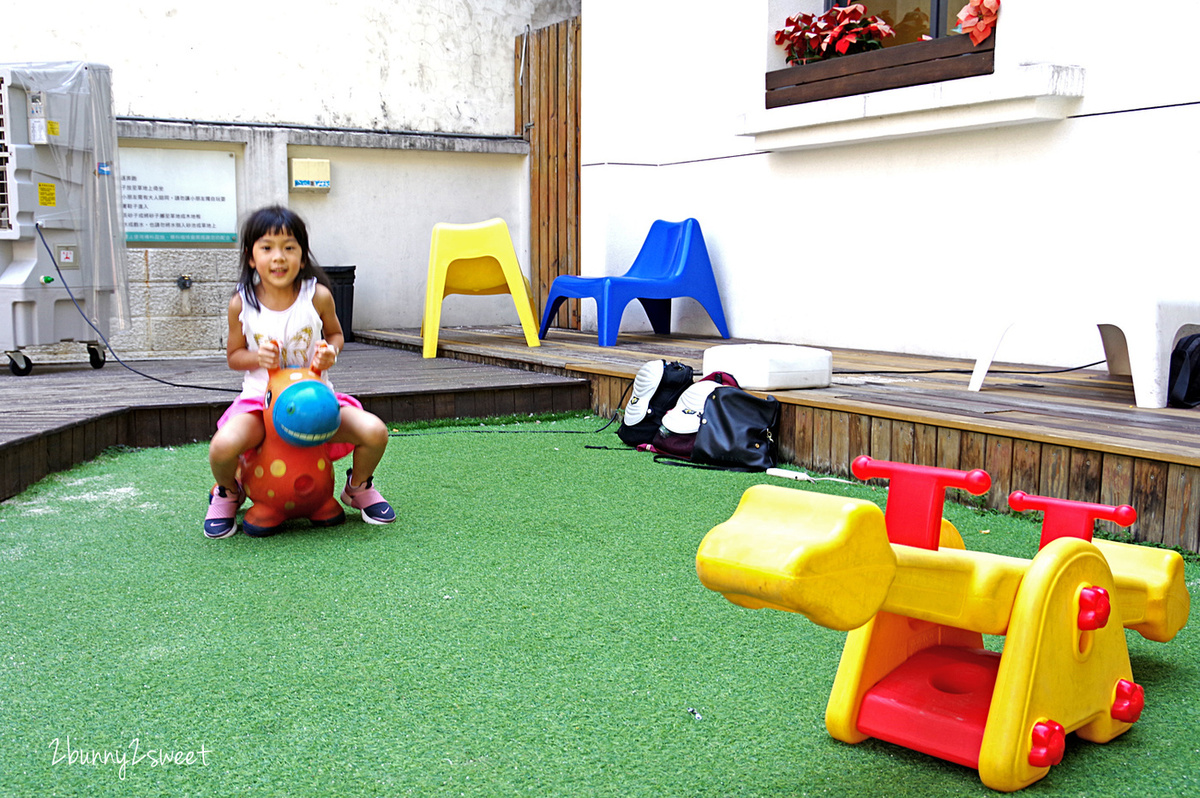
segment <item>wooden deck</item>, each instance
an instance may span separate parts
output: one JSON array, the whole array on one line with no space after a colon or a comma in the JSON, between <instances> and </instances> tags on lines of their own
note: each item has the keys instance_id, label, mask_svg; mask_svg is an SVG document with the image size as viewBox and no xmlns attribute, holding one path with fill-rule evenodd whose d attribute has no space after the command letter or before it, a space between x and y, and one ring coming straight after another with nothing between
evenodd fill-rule
<instances>
[{"instance_id":1,"label":"wooden deck","mask_svg":"<svg viewBox=\"0 0 1200 798\"><path fill-rule=\"evenodd\" d=\"M834 382L829 388L775 393L783 404L779 444L783 459L805 468L845 475L857 455L959 469L984 468L992 476L993 488L982 501L1001 508L1012 490L1092 502L1134 505L1140 518L1131 530L1136 539L1200 551L1200 410L1136 409L1130 381L1095 369L1056 374L1034 374L1035 367L995 365L1021 374L991 373L981 393L967 392L971 362L875 352L833 350ZM438 359L422 360L418 330L355 330L357 343L347 346L333 378L339 389L359 397L368 409L390 422L585 409L609 416L622 406L636 370L649 359L683 360L699 370L707 346L745 341L622 333L615 347L599 348L594 335L553 329L540 347L528 348L518 327L441 329ZM85 364L39 365L27 378L0 373L0 499L11 497L48 473L69 467L115 445L156 446L208 439L232 393L191 387L168 387L133 374L112 361L97 371ZM199 360L130 363L153 376L183 385L236 389L240 377L226 368L222 357Z\"/></svg>"},{"instance_id":2,"label":"wooden deck","mask_svg":"<svg viewBox=\"0 0 1200 798\"><path fill-rule=\"evenodd\" d=\"M209 359L129 362L130 366L154 377L183 386L210 386L219 390L167 386L128 371L112 359L100 370L92 370L87 363L39 364L29 376L15 377L5 368L0 383L0 501L15 495L46 475L94 457L109 446L165 446L210 439L218 418L240 388L240 375L228 369L223 356ZM338 390L355 395L367 409L389 422L565 411L589 407L589 385L585 379L447 359L425 360L419 354L357 343L348 344L331 376Z\"/></svg>"},{"instance_id":3,"label":"wooden deck","mask_svg":"<svg viewBox=\"0 0 1200 798\"><path fill-rule=\"evenodd\" d=\"M1130 531L1138 539L1197 551L1200 547L1200 410L1136 408L1130 379L1110 376L1101 368L1054 374L1034 374L1036 367L995 364L981 392L967 392L972 362L887 353L833 350L834 380L830 388L779 392L773 394L784 404L780 445L783 458L802 467L845 475L857 455L959 469L984 468L992 477L993 487L982 501L1001 508L1012 490L1090 502L1134 505L1140 517ZM441 329L438 355L587 379L591 385L592 409L606 416L619 408L638 368L649 359L679 360L699 369L705 347L747 341L622 333L616 347L599 348L594 335L553 329L539 348L527 348L518 327ZM416 350L422 345L417 330L355 330L359 341ZM998 374L1008 368L1022 373Z\"/></svg>"}]
</instances>

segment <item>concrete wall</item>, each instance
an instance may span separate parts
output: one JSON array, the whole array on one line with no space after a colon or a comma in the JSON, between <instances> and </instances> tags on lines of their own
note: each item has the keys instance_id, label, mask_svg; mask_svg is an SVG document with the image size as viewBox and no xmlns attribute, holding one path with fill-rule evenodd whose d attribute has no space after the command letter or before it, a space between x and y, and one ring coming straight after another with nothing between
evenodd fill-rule
<instances>
[{"instance_id":1,"label":"concrete wall","mask_svg":"<svg viewBox=\"0 0 1200 798\"><path fill-rule=\"evenodd\" d=\"M426 0L408 3L339 0L299 12L265 5L215 0L127 4L115 9L77 0L63 0L50 15L28 2L6 10L5 29L21 32L6 39L3 62L81 60L110 65L121 145L228 151L236 156L238 217L271 202L285 203L307 218L315 254L324 265L355 265L355 327L415 327L420 326L430 230L436 221L478 221L500 215L508 222L521 263L527 270L529 221L527 144L514 137L514 40L527 27L538 28L579 14L579 0ZM129 250L130 326L112 333L112 343L123 357L213 354L223 351L226 337L225 307L238 271L233 248L150 247ZM444 325L510 323L516 319L510 299L449 297L443 308ZM334 188L327 194L288 194L288 158L329 158ZM34 361L82 357L79 346L38 347ZM181 291L176 282L185 273L193 286Z\"/></svg>"},{"instance_id":2,"label":"concrete wall","mask_svg":"<svg viewBox=\"0 0 1200 798\"><path fill-rule=\"evenodd\" d=\"M437 222L470 223L497 217L506 218L521 263L528 271L528 185L525 155L488 153L455 153L420 151L386 151L297 146L288 148L290 157L330 158L335 166L337 187L329 194L292 195L290 207L313 222L310 232L317 256L324 265L354 265L364 275L361 287L356 283L354 315L357 327L420 327L423 312L424 292L432 226ZM442 325L513 324L518 321L510 296L468 298L452 294L443 303Z\"/></svg>"},{"instance_id":3,"label":"concrete wall","mask_svg":"<svg viewBox=\"0 0 1200 798\"><path fill-rule=\"evenodd\" d=\"M227 334L226 314L222 311L228 304L237 274L237 255L234 250L186 249L129 249L129 286L130 322L126 329L112 332L109 336L110 342L121 357L202 356L223 352ZM176 281L182 274L191 278L191 288L181 290ZM71 353L69 348L60 346L63 356Z\"/></svg>"},{"instance_id":4,"label":"concrete wall","mask_svg":"<svg viewBox=\"0 0 1200 798\"><path fill-rule=\"evenodd\" d=\"M270 202L283 202L307 220L314 255L323 266L355 266L353 327L416 328L421 324L431 228L437 222L472 222L499 216L508 222L520 262L528 268L528 195L527 148L522 140L442 136L403 136L366 133L224 126L123 122L124 145L232 150L236 157L239 206L243 214ZM133 356L176 356L223 352L227 335L226 305L238 278L238 252L233 248L148 248L130 249L130 326L110 336L117 351ZM514 323L515 311L508 297L465 298L452 295L443 304L443 325ZM294 157L330 159L332 187L328 193L287 193L287 160ZM178 279L188 275L192 287L180 289ZM147 138L152 133L175 138Z\"/></svg>"},{"instance_id":5,"label":"concrete wall","mask_svg":"<svg viewBox=\"0 0 1200 798\"><path fill-rule=\"evenodd\" d=\"M1115 54L1109 25L1128 11L1128 4L1100 0L1080 16L1075 5L1055 0L1004 0L996 47L996 75L766 111L763 106L763 69L783 66L770 35L794 9L766 0L734 6L712 0L642 4L627 0L584 0L589 52L584 64L583 273L619 273L628 265L652 219L693 216L701 220L718 272L733 335L799 343L975 357L996 320L1031 306L1041 322L1012 330L999 356L1005 360L1070 366L1102 358L1096 328L1056 323L1069 311L1133 294L1190 292L1193 256L1184 239L1191 214L1180 193L1200 176L1200 144L1190 133L1200 121L1185 48L1153 48L1140 58ZM696 331L713 330L699 306L685 301L676 322ZM687 17L687 48L680 48L678 20ZM1177 10L1184 15L1200 9L1198 0L1187 0ZM640 311L631 309L625 324L640 322ZM636 11L640 25L626 24Z\"/></svg>"},{"instance_id":6,"label":"concrete wall","mask_svg":"<svg viewBox=\"0 0 1200 798\"><path fill-rule=\"evenodd\" d=\"M371 0L341 0L302 6L220 0L178 0L172 3L136 2L116 6L84 0L59 0L50 11L35 2L6 3L4 61L96 61L113 67L117 115L250 123L292 123L324 127L496 134L511 133L513 116L513 39L528 25L538 27L578 14L578 0L423 0L400 3Z\"/></svg>"}]
</instances>

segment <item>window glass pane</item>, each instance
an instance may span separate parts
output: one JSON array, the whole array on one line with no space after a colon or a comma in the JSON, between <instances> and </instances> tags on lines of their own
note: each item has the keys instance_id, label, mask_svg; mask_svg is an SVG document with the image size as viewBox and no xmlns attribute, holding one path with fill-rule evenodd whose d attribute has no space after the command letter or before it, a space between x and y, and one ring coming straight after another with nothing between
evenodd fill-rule
<instances>
[{"instance_id":1,"label":"window glass pane","mask_svg":"<svg viewBox=\"0 0 1200 798\"><path fill-rule=\"evenodd\" d=\"M957 17L958 12L966 5L966 0L962 2L950 2L946 4L945 15L945 35L961 35L954 30L959 24Z\"/></svg>"},{"instance_id":2,"label":"window glass pane","mask_svg":"<svg viewBox=\"0 0 1200 798\"><path fill-rule=\"evenodd\" d=\"M864 2L868 15L877 16L892 27L896 35L883 40L883 45L887 47L919 41L925 36L932 36L930 24L931 0L869 0Z\"/></svg>"}]
</instances>

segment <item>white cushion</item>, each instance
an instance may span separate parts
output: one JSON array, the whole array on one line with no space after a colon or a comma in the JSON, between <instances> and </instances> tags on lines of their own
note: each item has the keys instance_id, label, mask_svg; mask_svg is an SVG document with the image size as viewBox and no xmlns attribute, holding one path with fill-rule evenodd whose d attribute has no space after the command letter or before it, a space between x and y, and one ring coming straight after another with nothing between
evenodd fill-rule
<instances>
[{"instance_id":1,"label":"white cushion","mask_svg":"<svg viewBox=\"0 0 1200 798\"><path fill-rule=\"evenodd\" d=\"M741 387L748 390L779 390L803 388L826 387L831 384L832 358L830 351L811 347L780 344L736 344L710 347L703 354L703 375L716 371L723 371L733 375Z\"/></svg>"}]
</instances>

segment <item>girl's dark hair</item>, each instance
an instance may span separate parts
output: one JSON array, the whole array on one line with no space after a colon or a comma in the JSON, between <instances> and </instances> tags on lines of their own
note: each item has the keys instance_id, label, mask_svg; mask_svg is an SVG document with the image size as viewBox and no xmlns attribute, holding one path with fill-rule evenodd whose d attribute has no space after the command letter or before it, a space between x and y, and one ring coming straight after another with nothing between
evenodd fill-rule
<instances>
[{"instance_id":1,"label":"girl's dark hair","mask_svg":"<svg viewBox=\"0 0 1200 798\"><path fill-rule=\"evenodd\" d=\"M256 272L252 262L253 247L260 238L267 235L282 233L290 234L297 242L301 249L301 267L296 280L315 277L319 283L332 290L330 281L311 253L306 225L300 216L288 209L277 205L262 208L251 214L243 224L240 237L240 267L239 286L253 307L257 310L259 305L254 289Z\"/></svg>"}]
</instances>

